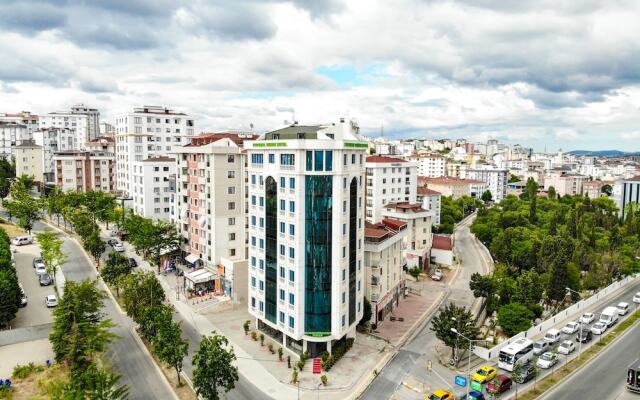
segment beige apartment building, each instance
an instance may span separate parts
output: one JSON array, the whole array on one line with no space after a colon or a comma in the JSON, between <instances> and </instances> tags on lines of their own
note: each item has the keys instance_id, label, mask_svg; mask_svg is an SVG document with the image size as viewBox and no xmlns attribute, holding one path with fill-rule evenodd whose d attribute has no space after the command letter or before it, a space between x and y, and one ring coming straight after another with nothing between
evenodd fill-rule
<instances>
[{"instance_id":1,"label":"beige apartment building","mask_svg":"<svg viewBox=\"0 0 640 400\"><path fill-rule=\"evenodd\" d=\"M418 267L426 269L429 265L431 245L432 245L432 220L435 212L423 209L421 204L418 203L414 204L403 202L387 204L382 213L383 219L392 219L407 223L407 232L403 239L404 243L403 250L403 254L408 268Z\"/></svg>"},{"instance_id":2,"label":"beige apartment building","mask_svg":"<svg viewBox=\"0 0 640 400\"><path fill-rule=\"evenodd\" d=\"M113 192L115 189L115 181L114 177L115 169L115 154L106 152L69 151L65 152L58 152L53 155L54 169L54 183L64 191L70 190L83 192L92 191L98 191Z\"/></svg>"},{"instance_id":3,"label":"beige apartment building","mask_svg":"<svg viewBox=\"0 0 640 400\"><path fill-rule=\"evenodd\" d=\"M26 140L14 147L16 167L16 175L19 176L24 175L33 176L36 182L39 183L44 181L44 163L43 159L44 155L42 146L37 145L33 140Z\"/></svg>"}]
</instances>

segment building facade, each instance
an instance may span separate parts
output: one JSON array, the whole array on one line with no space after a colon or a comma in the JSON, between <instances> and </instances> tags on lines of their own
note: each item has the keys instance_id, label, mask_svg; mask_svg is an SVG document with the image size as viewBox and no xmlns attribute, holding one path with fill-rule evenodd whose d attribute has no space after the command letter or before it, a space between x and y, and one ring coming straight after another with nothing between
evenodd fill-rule
<instances>
[{"instance_id":1,"label":"building facade","mask_svg":"<svg viewBox=\"0 0 640 400\"><path fill-rule=\"evenodd\" d=\"M39 117L39 128L44 129L51 128L68 129L74 132L77 145L77 150L85 150L85 143L99 136L99 118L100 114L97 109L89 108L82 104L74 105L69 111L62 111L49 113Z\"/></svg>"},{"instance_id":2,"label":"building facade","mask_svg":"<svg viewBox=\"0 0 640 400\"><path fill-rule=\"evenodd\" d=\"M382 213L384 219L396 220L407 223L407 232L403 239L404 243L403 250L403 257L406 261L407 268L412 268L416 267L425 269L429 268L430 253L432 242L432 221L434 212L423 209L422 204L400 203L392 203L386 205Z\"/></svg>"},{"instance_id":3,"label":"building facade","mask_svg":"<svg viewBox=\"0 0 640 400\"><path fill-rule=\"evenodd\" d=\"M619 214L622 219L626 218L627 208L630 204L634 204L635 208L640 207L640 175L627 179L623 179L616 181L614 188L614 197L619 210Z\"/></svg>"},{"instance_id":4,"label":"building facade","mask_svg":"<svg viewBox=\"0 0 640 400\"><path fill-rule=\"evenodd\" d=\"M15 146L16 177L17 176L25 175L34 177L35 182L40 183L44 181L43 160L43 148L31 140L26 140Z\"/></svg>"},{"instance_id":5,"label":"building facade","mask_svg":"<svg viewBox=\"0 0 640 400\"><path fill-rule=\"evenodd\" d=\"M419 186L417 189L417 202L422 204L422 208L433 212L432 224L437 227L440 223L441 209L441 193L423 186Z\"/></svg>"},{"instance_id":6,"label":"building facade","mask_svg":"<svg viewBox=\"0 0 640 400\"><path fill-rule=\"evenodd\" d=\"M416 202L417 171L417 167L416 163L397 158L380 156L369 156L366 160L366 221L372 222L381 220L381 213L384 205L396 202Z\"/></svg>"},{"instance_id":7,"label":"building facade","mask_svg":"<svg viewBox=\"0 0 640 400\"><path fill-rule=\"evenodd\" d=\"M115 178L114 180L115 167L114 154L106 152L70 151L58 152L53 155L53 160L55 167L55 182L64 192L69 190L82 192L95 191L113 192L115 189Z\"/></svg>"},{"instance_id":8,"label":"building facade","mask_svg":"<svg viewBox=\"0 0 640 400\"><path fill-rule=\"evenodd\" d=\"M174 196L176 189L176 162L175 158L164 156L153 156L143 160L132 163L133 169L133 190L131 194L133 201L132 207L134 212L142 217L166 221L171 220L171 215L175 210Z\"/></svg>"},{"instance_id":9,"label":"building facade","mask_svg":"<svg viewBox=\"0 0 640 400\"><path fill-rule=\"evenodd\" d=\"M447 175L447 159L445 156L438 154L423 154L415 156L411 156L409 160L417 163L418 175L422 176L431 177L441 177Z\"/></svg>"},{"instance_id":10,"label":"building facade","mask_svg":"<svg viewBox=\"0 0 640 400\"><path fill-rule=\"evenodd\" d=\"M16 144L28 139L27 134L27 126L17 122L10 121L0 121L0 157L10 160L14 155L14 149Z\"/></svg>"},{"instance_id":11,"label":"building facade","mask_svg":"<svg viewBox=\"0 0 640 400\"><path fill-rule=\"evenodd\" d=\"M355 336L355 328L362 316L364 289L363 285L365 164L367 145L359 135L355 123L341 121L337 124L310 126L293 125L263 135L248 148L249 206L249 312L256 318L258 327L297 353L307 351L313 357L330 350L336 341Z\"/></svg>"},{"instance_id":12,"label":"building facade","mask_svg":"<svg viewBox=\"0 0 640 400\"><path fill-rule=\"evenodd\" d=\"M19 143L25 140L29 140L33 139L33 134L39 127L38 119L39 117L35 115L28 111L23 111L18 113L8 113L0 114L0 122L14 122L18 124L26 126L26 132L22 135L16 137L16 142Z\"/></svg>"},{"instance_id":13,"label":"building facade","mask_svg":"<svg viewBox=\"0 0 640 400\"><path fill-rule=\"evenodd\" d=\"M473 180L477 180L486 183L487 188L491 193L493 202L500 202L506 195L507 184L509 177L508 170L498 168L492 165L479 165L467 171L467 177ZM478 198L482 197L482 193L479 193Z\"/></svg>"},{"instance_id":14,"label":"building facade","mask_svg":"<svg viewBox=\"0 0 640 400\"><path fill-rule=\"evenodd\" d=\"M43 147L43 169L45 178L45 182L55 183L55 164L53 158L55 153L60 152L80 151L80 146L78 145L76 132L68 128L56 128L53 127L40 129L34 132L34 142Z\"/></svg>"}]
</instances>

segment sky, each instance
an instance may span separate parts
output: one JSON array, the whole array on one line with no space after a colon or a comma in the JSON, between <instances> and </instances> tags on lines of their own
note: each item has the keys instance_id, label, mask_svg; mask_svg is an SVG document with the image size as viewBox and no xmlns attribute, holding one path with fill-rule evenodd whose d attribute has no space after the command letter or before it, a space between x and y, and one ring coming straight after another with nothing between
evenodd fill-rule
<instances>
[{"instance_id":1,"label":"sky","mask_svg":"<svg viewBox=\"0 0 640 400\"><path fill-rule=\"evenodd\" d=\"M640 2L633 0L474 0L452 1L428 0L224 0L0 0L0 112L30 111L40 113L67 109L79 102L99 109L107 122L139 105L163 105L195 116L198 130L207 131L255 129L259 132L275 129L294 119L302 123L328 123L343 117L356 119L365 135L395 138L464 138L480 142L493 139L530 146L538 150L605 149L640 151Z\"/></svg>"}]
</instances>

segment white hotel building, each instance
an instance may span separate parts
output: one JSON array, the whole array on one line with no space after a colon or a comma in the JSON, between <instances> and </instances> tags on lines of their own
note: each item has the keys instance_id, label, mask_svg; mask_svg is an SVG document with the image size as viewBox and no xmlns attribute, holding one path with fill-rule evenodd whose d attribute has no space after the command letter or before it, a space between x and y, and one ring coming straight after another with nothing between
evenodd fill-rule
<instances>
[{"instance_id":1,"label":"white hotel building","mask_svg":"<svg viewBox=\"0 0 640 400\"><path fill-rule=\"evenodd\" d=\"M314 126L293 125L265 134L248 146L249 208L249 289L248 310L257 319L257 327L298 354L307 350L312 357L331 350L336 341L355 336L356 324L362 319L364 288L364 199L365 159L368 145L358 134L358 128L354 123L341 121L337 124Z\"/></svg>"}]
</instances>

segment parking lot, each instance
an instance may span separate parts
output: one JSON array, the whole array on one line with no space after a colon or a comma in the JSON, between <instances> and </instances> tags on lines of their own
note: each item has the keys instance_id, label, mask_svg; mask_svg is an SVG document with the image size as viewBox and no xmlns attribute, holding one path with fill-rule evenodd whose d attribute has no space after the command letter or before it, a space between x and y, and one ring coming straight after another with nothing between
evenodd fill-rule
<instances>
[{"instance_id":1,"label":"parking lot","mask_svg":"<svg viewBox=\"0 0 640 400\"><path fill-rule=\"evenodd\" d=\"M47 295L55 293L53 284L49 286L40 286L34 269L32 263L33 259L39 255L40 249L37 243L15 247L17 250L15 255L18 278L23 287L28 299L27 306L20 308L15 319L11 323L13 329L51 323L53 319L52 314L52 309L47 308L44 303L44 300Z\"/></svg>"}]
</instances>

